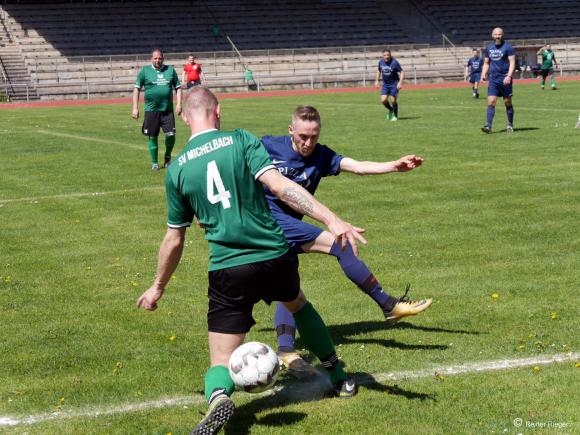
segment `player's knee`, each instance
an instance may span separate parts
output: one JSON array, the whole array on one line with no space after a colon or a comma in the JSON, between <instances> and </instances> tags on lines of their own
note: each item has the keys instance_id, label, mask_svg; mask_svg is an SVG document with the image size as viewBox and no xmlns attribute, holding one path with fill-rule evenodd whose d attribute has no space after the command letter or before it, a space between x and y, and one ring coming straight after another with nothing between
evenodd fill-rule
<instances>
[{"instance_id":1,"label":"player's knee","mask_svg":"<svg viewBox=\"0 0 580 435\"><path fill-rule=\"evenodd\" d=\"M283 302L284 306L293 314L301 310L306 304L308 302L302 290L300 290L298 295L297 298L292 301L287 302Z\"/></svg>"}]
</instances>

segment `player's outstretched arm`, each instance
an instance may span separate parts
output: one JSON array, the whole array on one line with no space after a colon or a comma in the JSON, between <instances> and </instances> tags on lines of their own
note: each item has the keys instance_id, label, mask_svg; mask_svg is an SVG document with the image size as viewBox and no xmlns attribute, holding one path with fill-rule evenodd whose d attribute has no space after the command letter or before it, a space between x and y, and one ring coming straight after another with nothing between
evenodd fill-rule
<instances>
[{"instance_id":1,"label":"player's outstretched arm","mask_svg":"<svg viewBox=\"0 0 580 435\"><path fill-rule=\"evenodd\" d=\"M393 172L406 172L414 169L422 164L424 160L423 158L415 155L406 155L395 161L385 162L359 161L346 157L342 159L340 165L341 171L349 172L359 175L376 175L385 174Z\"/></svg>"},{"instance_id":2,"label":"player's outstretched arm","mask_svg":"<svg viewBox=\"0 0 580 435\"><path fill-rule=\"evenodd\" d=\"M168 228L159 250L157 273L155 280L152 286L141 295L137 301L137 307L153 311L157 308L157 303L162 296L165 288L171 276L178 266L183 250L186 228Z\"/></svg>"},{"instance_id":3,"label":"player's outstretched arm","mask_svg":"<svg viewBox=\"0 0 580 435\"><path fill-rule=\"evenodd\" d=\"M180 86L176 91L176 106L175 110L178 116L179 114L180 116L182 109L182 90Z\"/></svg>"},{"instance_id":4,"label":"player's outstretched arm","mask_svg":"<svg viewBox=\"0 0 580 435\"><path fill-rule=\"evenodd\" d=\"M337 241L342 242L343 249L346 249L347 243L350 244L355 254L358 255L357 240L365 245L367 242L361 234L365 229L352 226L350 223L343 221L324 205L316 200L309 192L299 185L281 175L277 169L272 169L265 172L259 177L259 181L267 187L276 196L299 213L304 214L326 225Z\"/></svg>"}]
</instances>

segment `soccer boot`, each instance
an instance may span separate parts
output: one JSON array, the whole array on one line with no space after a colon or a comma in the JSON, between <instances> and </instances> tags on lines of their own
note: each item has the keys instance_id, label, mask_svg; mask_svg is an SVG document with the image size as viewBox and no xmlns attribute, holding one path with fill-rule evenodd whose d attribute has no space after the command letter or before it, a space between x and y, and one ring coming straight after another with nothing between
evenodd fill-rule
<instances>
[{"instance_id":1,"label":"soccer boot","mask_svg":"<svg viewBox=\"0 0 580 435\"><path fill-rule=\"evenodd\" d=\"M491 132L491 126L490 126L486 124L487 125L484 125L481 129L481 131L487 134L490 134Z\"/></svg>"},{"instance_id":2,"label":"soccer boot","mask_svg":"<svg viewBox=\"0 0 580 435\"><path fill-rule=\"evenodd\" d=\"M341 398L351 398L355 396L358 392L358 385L354 377L349 377L345 380L339 381L333 385L335 396Z\"/></svg>"},{"instance_id":3,"label":"soccer boot","mask_svg":"<svg viewBox=\"0 0 580 435\"><path fill-rule=\"evenodd\" d=\"M396 121L398 120L397 116L393 113L391 117L390 121Z\"/></svg>"},{"instance_id":4,"label":"soccer boot","mask_svg":"<svg viewBox=\"0 0 580 435\"><path fill-rule=\"evenodd\" d=\"M424 299L417 301L410 300L408 293L410 290L410 284L407 284L405 293L390 311L384 311L384 313L387 323L394 324L403 317L414 316L426 310L432 303L432 299Z\"/></svg>"},{"instance_id":5,"label":"soccer boot","mask_svg":"<svg viewBox=\"0 0 580 435\"><path fill-rule=\"evenodd\" d=\"M165 156L164 159L164 168L168 168L171 162L171 157Z\"/></svg>"},{"instance_id":6,"label":"soccer boot","mask_svg":"<svg viewBox=\"0 0 580 435\"><path fill-rule=\"evenodd\" d=\"M393 115L393 111L389 111L386 116L386 119L389 121L391 121L393 117L394 113Z\"/></svg>"},{"instance_id":7,"label":"soccer boot","mask_svg":"<svg viewBox=\"0 0 580 435\"><path fill-rule=\"evenodd\" d=\"M160 167L159 168L159 164L155 163L153 164L152 165L151 170L155 172L159 171Z\"/></svg>"},{"instance_id":8,"label":"soccer boot","mask_svg":"<svg viewBox=\"0 0 580 435\"><path fill-rule=\"evenodd\" d=\"M319 372L301 357L296 351L286 352L279 351L277 355L281 366L287 369L290 374L298 379L306 379L314 377L319 376Z\"/></svg>"},{"instance_id":9,"label":"soccer boot","mask_svg":"<svg viewBox=\"0 0 580 435\"><path fill-rule=\"evenodd\" d=\"M513 133L514 131L513 126L510 124L508 124L506 128L506 133Z\"/></svg>"},{"instance_id":10,"label":"soccer boot","mask_svg":"<svg viewBox=\"0 0 580 435\"><path fill-rule=\"evenodd\" d=\"M544 90L544 86L542 84L541 89L542 90Z\"/></svg>"},{"instance_id":11,"label":"soccer boot","mask_svg":"<svg viewBox=\"0 0 580 435\"><path fill-rule=\"evenodd\" d=\"M209 409L205 416L201 421L190 433L190 435L213 435L218 434L222 427L230 420L234 413L235 409L234 402L224 394L214 400L209 407Z\"/></svg>"},{"instance_id":12,"label":"soccer boot","mask_svg":"<svg viewBox=\"0 0 580 435\"><path fill-rule=\"evenodd\" d=\"M580 129L580 119L579 119L575 127L576 128Z\"/></svg>"},{"instance_id":13,"label":"soccer boot","mask_svg":"<svg viewBox=\"0 0 580 435\"><path fill-rule=\"evenodd\" d=\"M479 99L479 93L476 93L475 96L476 99Z\"/></svg>"},{"instance_id":14,"label":"soccer boot","mask_svg":"<svg viewBox=\"0 0 580 435\"><path fill-rule=\"evenodd\" d=\"M555 85L551 87L552 90L556 90L557 88Z\"/></svg>"}]
</instances>

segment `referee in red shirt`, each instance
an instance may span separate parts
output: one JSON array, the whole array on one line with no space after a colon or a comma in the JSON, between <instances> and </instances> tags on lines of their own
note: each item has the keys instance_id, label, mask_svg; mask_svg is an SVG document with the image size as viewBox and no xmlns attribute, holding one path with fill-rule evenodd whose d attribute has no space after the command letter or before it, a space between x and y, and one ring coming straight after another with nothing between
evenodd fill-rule
<instances>
[{"instance_id":1,"label":"referee in red shirt","mask_svg":"<svg viewBox=\"0 0 580 435\"><path fill-rule=\"evenodd\" d=\"M182 74L182 83L186 83L188 89L196 86L205 85L206 81L205 77L202 71L201 64L196 63L196 59L194 55L189 55L187 63L184 66L184 70Z\"/></svg>"}]
</instances>

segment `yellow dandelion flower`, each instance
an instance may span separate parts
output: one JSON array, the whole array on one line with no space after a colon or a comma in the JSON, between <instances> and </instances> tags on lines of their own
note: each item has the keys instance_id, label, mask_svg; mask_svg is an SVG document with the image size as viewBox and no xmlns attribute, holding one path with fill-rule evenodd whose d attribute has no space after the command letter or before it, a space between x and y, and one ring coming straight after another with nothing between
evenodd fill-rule
<instances>
[{"instance_id":1,"label":"yellow dandelion flower","mask_svg":"<svg viewBox=\"0 0 580 435\"><path fill-rule=\"evenodd\" d=\"M533 368L533 372L535 373L539 373L541 370L542 369L538 366L536 366Z\"/></svg>"},{"instance_id":2,"label":"yellow dandelion flower","mask_svg":"<svg viewBox=\"0 0 580 435\"><path fill-rule=\"evenodd\" d=\"M492 299L499 299L500 295L497 293L493 293L491 296Z\"/></svg>"},{"instance_id":3,"label":"yellow dandelion flower","mask_svg":"<svg viewBox=\"0 0 580 435\"><path fill-rule=\"evenodd\" d=\"M555 312L551 312L551 320L557 320L557 313Z\"/></svg>"},{"instance_id":4,"label":"yellow dandelion flower","mask_svg":"<svg viewBox=\"0 0 580 435\"><path fill-rule=\"evenodd\" d=\"M575 364L575 368L580 368L580 362L576 362Z\"/></svg>"},{"instance_id":5,"label":"yellow dandelion flower","mask_svg":"<svg viewBox=\"0 0 580 435\"><path fill-rule=\"evenodd\" d=\"M172 342L176 340L177 336L176 338L176 335L172 335L168 338L170 342L171 340Z\"/></svg>"},{"instance_id":6,"label":"yellow dandelion flower","mask_svg":"<svg viewBox=\"0 0 580 435\"><path fill-rule=\"evenodd\" d=\"M133 287L137 287L138 285L139 284L135 281L133 280L132 279L131 284Z\"/></svg>"}]
</instances>

